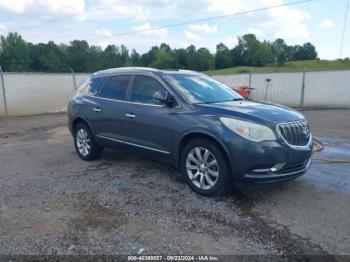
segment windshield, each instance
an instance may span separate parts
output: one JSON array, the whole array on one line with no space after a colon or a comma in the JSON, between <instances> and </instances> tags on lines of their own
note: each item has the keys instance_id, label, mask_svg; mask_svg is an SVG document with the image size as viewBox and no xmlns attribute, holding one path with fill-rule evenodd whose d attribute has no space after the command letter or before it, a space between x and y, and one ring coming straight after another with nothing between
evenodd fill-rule
<instances>
[{"instance_id":1,"label":"windshield","mask_svg":"<svg viewBox=\"0 0 350 262\"><path fill-rule=\"evenodd\" d=\"M186 101L192 104L207 103L214 103L230 101L237 100L243 100L242 96L241 96L230 88L219 82L214 79L204 75L177 75L165 75L164 78Z\"/></svg>"}]
</instances>

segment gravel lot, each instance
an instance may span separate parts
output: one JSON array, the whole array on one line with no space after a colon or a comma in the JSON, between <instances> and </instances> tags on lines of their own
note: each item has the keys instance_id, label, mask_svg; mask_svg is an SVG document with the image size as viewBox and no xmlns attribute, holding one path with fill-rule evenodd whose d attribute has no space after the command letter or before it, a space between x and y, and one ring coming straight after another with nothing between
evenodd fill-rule
<instances>
[{"instance_id":1,"label":"gravel lot","mask_svg":"<svg viewBox=\"0 0 350 262\"><path fill-rule=\"evenodd\" d=\"M74 150L73 141L66 127L66 116L60 114L0 119L0 254L6 255L117 254L135 254L142 248L144 254L256 254L313 255L350 255L350 164L327 162L322 160L350 160L350 110L328 110L324 111L304 111L310 122L314 135L326 144L325 150L314 155L315 160L309 172L304 176L287 184L269 189L239 192L235 190L224 196L213 198L205 198L195 194L182 181L178 171L162 164L123 152L106 150L100 160L88 163L80 160Z\"/></svg>"}]
</instances>

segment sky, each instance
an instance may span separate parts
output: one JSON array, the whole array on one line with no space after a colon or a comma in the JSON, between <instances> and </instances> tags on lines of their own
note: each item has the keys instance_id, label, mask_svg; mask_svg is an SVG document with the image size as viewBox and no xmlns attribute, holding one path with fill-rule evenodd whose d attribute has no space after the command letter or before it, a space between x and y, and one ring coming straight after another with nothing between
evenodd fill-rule
<instances>
[{"instance_id":1,"label":"sky","mask_svg":"<svg viewBox=\"0 0 350 262\"><path fill-rule=\"evenodd\" d=\"M151 46L166 42L173 48L186 47L193 43L197 48L205 47L214 52L216 44L221 42L231 48L238 44L237 37L249 33L254 33L259 39L272 41L278 38L282 38L289 44L302 44L309 41L315 45L321 59L333 59L350 57L350 13L346 27L343 52L340 52L343 27L347 0L314 0L299 4L282 7L206 21L194 22L184 25L137 33L133 31L156 28L166 25L231 14L300 1L301 0L66 0L0 0L0 34L5 35L9 32L19 32L26 41L35 43L53 41L57 43L68 43L75 39L85 39L91 44L105 48L108 44L125 45L130 49L134 48L140 53L147 52ZM128 32L135 33L119 35Z\"/></svg>"}]
</instances>

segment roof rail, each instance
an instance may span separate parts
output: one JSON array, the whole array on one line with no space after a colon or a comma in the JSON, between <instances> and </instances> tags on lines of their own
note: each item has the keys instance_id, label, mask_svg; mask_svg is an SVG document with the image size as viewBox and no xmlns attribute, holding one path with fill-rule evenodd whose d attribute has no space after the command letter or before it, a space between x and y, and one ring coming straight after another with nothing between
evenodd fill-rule
<instances>
[{"instance_id":1,"label":"roof rail","mask_svg":"<svg viewBox=\"0 0 350 262\"><path fill-rule=\"evenodd\" d=\"M199 74L203 74L200 72L191 70L179 69L177 70L180 72L192 73Z\"/></svg>"},{"instance_id":2,"label":"roof rail","mask_svg":"<svg viewBox=\"0 0 350 262\"><path fill-rule=\"evenodd\" d=\"M93 74L94 75L106 74L111 73L126 71L135 70L142 70L146 71L159 72L160 70L152 68L146 67L119 67L117 68L111 68L98 71Z\"/></svg>"}]
</instances>

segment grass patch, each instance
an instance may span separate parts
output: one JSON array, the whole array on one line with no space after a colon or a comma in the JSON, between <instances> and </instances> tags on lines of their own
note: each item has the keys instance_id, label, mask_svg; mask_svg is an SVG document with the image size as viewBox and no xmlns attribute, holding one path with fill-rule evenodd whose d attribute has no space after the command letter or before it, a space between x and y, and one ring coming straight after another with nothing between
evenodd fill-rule
<instances>
[{"instance_id":1,"label":"grass patch","mask_svg":"<svg viewBox=\"0 0 350 262\"><path fill-rule=\"evenodd\" d=\"M308 71L334 70L339 70L350 69L350 61L340 61L334 60L336 61L326 60L309 60L305 61L295 61L286 63L284 66L279 66L271 64L264 67L256 67L242 66L223 69L219 70L213 70L204 72L210 75L220 75L237 74L250 73L248 72L257 73L261 73L284 72L296 72L303 71L304 68Z\"/></svg>"}]
</instances>

